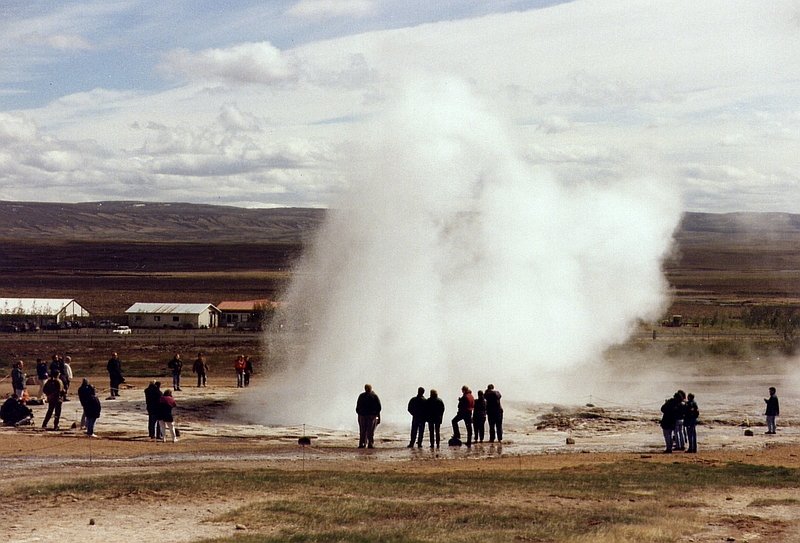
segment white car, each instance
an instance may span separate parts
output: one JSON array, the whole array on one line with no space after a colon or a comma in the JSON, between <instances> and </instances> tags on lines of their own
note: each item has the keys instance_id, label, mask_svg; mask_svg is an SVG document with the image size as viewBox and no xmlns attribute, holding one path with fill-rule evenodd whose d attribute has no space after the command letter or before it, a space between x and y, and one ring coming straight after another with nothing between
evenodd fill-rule
<instances>
[{"instance_id":1,"label":"white car","mask_svg":"<svg viewBox=\"0 0 800 543\"><path fill-rule=\"evenodd\" d=\"M117 326L116 328L112 330L112 333L117 334L124 335L128 335L132 333L131 328L128 326Z\"/></svg>"}]
</instances>

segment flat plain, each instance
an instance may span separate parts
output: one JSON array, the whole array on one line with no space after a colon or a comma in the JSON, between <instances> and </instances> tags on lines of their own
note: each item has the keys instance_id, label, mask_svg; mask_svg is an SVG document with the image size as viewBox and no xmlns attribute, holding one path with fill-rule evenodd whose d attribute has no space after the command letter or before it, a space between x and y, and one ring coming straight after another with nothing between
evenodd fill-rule
<instances>
[{"instance_id":1,"label":"flat plain","mask_svg":"<svg viewBox=\"0 0 800 543\"><path fill-rule=\"evenodd\" d=\"M701 326L669 328L646 322L630 342L609 351L609 390L626 390L635 400L639 373L649 373L663 389L672 385L671 376L681 371L704 397L700 453L661 455L658 405L597 400L590 405L509 405L507 442L464 449L406 449L405 427L386 427L375 451L354 450L353 429L263 427L238 418L227 407L252 391L233 387L231 359L241 351L259 361L253 387L268 387L268 365L260 335L221 330L138 332L123 338L95 329L0 335L0 374L7 375L12 360L70 353L76 373L105 388L105 361L112 349L123 352L129 378L121 401L105 401L96 439L87 438L70 425L80 419L77 401L67 402L61 431L2 428L0 477L15 497L0 504L0 539L13 542L44 541L115 542L155 538L170 541L541 541L800 541L800 449L796 357L784 352L785 338L768 326L744 327L742 313L757 306L790 310L800 304L800 230L797 216L778 214L687 215L675 235L676 249L663 268L675 294L664 319L676 313ZM128 203L79 206L7 203L0 224L6 238L0 246L0 291L4 297L74 297L100 318L118 318L135 301L211 302L277 297L323 216L319 210L247 213L214 207ZM169 382L165 364L175 351L190 359L199 349L207 353L211 367L209 388L186 387L178 394L180 439L177 443L152 442L146 438L142 389L151 378ZM783 412L778 436L763 436L758 403L766 383L780 383ZM313 436L311 447L301 447L296 440L305 433ZM38 423L46 406L35 406Z\"/></svg>"}]
</instances>

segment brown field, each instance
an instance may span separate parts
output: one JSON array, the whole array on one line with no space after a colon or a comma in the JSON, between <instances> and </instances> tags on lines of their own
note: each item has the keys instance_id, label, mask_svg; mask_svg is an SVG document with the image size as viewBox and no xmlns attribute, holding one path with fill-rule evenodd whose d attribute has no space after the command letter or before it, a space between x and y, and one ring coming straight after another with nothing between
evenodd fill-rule
<instances>
[{"instance_id":1,"label":"brown field","mask_svg":"<svg viewBox=\"0 0 800 543\"><path fill-rule=\"evenodd\" d=\"M104 363L112 349L122 352L128 380L121 402L105 402L96 441L67 426L57 433L36 428L0 428L1 481L20 498L0 504L0 541L123 542L153 538L169 541L516 541L623 542L800 541L800 417L791 402L798 394L787 389L779 436L769 440L753 420L755 437L743 441L741 411L720 384L747 391L748 381L796 384L792 359L771 359L779 349L779 338L772 329L745 329L739 320L743 310L754 305L800 305L800 237L789 215L758 221L690 214L676 235L678 247L664 268L675 295L667 314L680 313L689 320L718 319L698 328L662 328L646 322L638 335L609 354L613 366L630 355L637 364L620 368L623 375L637 369L672 371L691 366L692 379L709 390L704 409L707 416L699 455L659 455L657 415L649 406L630 410L611 405L589 412L581 406L525 406L510 420L511 436L503 446L435 451L405 449L405 428L384 429L378 450L355 451L352 430L308 429L315 441L307 450L296 444L305 428L267 428L236 419L225 410L243 392L232 386L231 358L240 351L257 358L256 385L265 381L262 336L219 330L137 332L126 338L92 330L0 335L0 376L8 375L11 360L71 354L77 374L105 387ZM190 242L174 233L193 220L170 215L175 230L144 236L128 225L127 233L92 241L91 229L106 231L119 221L91 216L83 235L70 235L63 225L43 227L47 238L22 223L0 246L0 291L4 297L74 297L99 318L122 319L125 308L137 301L212 302L278 296L290 278L292 262L301 254L305 237L292 229L317 224L299 211L280 218L279 241L253 216L240 224L260 224L238 236L219 226L219 236L202 240L202 230L193 229ZM167 382L166 361L177 351L190 361L199 349L207 353L211 368L209 389L188 388L178 397L181 440L177 443L153 443L143 437L142 388L152 377ZM70 423L79 419L77 402L66 402L64 420ZM148 232L152 224L137 216L129 219ZM540 429L522 426L535 412ZM576 437L577 447L565 447L564 436ZM36 406L37 423L45 406Z\"/></svg>"}]
</instances>

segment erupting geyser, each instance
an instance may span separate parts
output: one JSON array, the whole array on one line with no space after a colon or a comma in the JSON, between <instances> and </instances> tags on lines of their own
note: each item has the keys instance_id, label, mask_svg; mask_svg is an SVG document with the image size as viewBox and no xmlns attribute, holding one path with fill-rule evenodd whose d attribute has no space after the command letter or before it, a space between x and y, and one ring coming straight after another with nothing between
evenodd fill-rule
<instances>
[{"instance_id":1,"label":"erupting geyser","mask_svg":"<svg viewBox=\"0 0 800 543\"><path fill-rule=\"evenodd\" d=\"M666 286L660 267L681 213L677 195L649 180L638 180L595 186L590 182L568 187L528 164L500 121L460 82L449 80L412 87L389 115L376 121L364 138L357 156L349 156L349 191L333 208L313 248L300 265L286 299L289 322L302 333L275 332L268 336L271 374L265 380L269 398L256 409L261 423L355 426L354 401L366 382L372 383L384 404L384 420L406 423L405 405L418 387L437 388L451 410L463 383L476 390L493 381L508 399L551 400L561 391L541 384L541 374L598 359L604 348L625 340L639 318L654 318L664 309ZM301 336L306 343L299 349L288 349L283 340Z\"/></svg>"}]
</instances>

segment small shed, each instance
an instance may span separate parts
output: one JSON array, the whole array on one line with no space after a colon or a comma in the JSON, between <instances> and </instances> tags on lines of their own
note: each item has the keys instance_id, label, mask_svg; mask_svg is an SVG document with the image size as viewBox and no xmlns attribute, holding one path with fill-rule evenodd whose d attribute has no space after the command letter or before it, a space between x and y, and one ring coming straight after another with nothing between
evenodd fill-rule
<instances>
[{"instance_id":1,"label":"small shed","mask_svg":"<svg viewBox=\"0 0 800 543\"><path fill-rule=\"evenodd\" d=\"M55 321L57 323L79 319L85 319L90 317L90 313L74 299L58 298L0 298L0 316L4 320L34 321L39 324Z\"/></svg>"},{"instance_id":2,"label":"small shed","mask_svg":"<svg viewBox=\"0 0 800 543\"><path fill-rule=\"evenodd\" d=\"M221 313L220 320L222 326L259 329L267 313L275 309L278 303L265 299L256 299L258 300L236 301L222 301L217 306Z\"/></svg>"},{"instance_id":3,"label":"small shed","mask_svg":"<svg viewBox=\"0 0 800 543\"><path fill-rule=\"evenodd\" d=\"M149 328L213 328L218 326L220 312L217 307L209 303L138 303L134 304L125 311L129 318L130 327Z\"/></svg>"}]
</instances>

